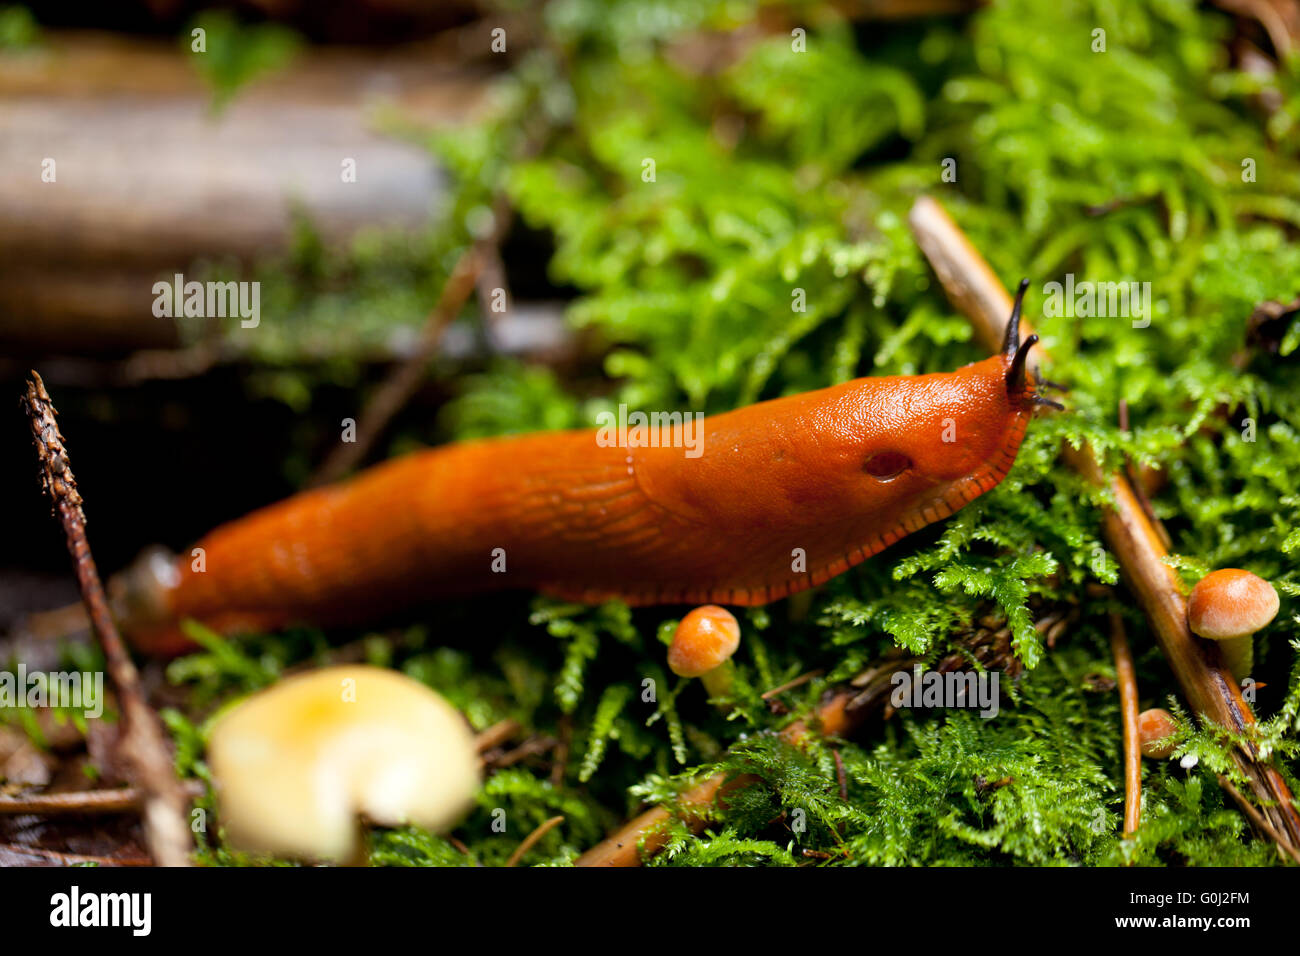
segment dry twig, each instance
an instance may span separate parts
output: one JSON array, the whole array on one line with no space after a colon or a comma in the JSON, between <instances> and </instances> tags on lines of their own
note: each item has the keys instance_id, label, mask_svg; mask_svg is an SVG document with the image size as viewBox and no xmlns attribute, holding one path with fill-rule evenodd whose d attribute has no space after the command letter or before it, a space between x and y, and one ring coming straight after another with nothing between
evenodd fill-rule
<instances>
[{"instance_id":1,"label":"dry twig","mask_svg":"<svg viewBox=\"0 0 1300 956\"><path fill-rule=\"evenodd\" d=\"M1300 863L1300 852L1285 842L1262 815L1240 792L1224 775L1218 775L1218 783L1233 799L1252 822L1263 832L1273 839L1277 845L1280 853L1291 858L1295 863Z\"/></svg>"},{"instance_id":2,"label":"dry twig","mask_svg":"<svg viewBox=\"0 0 1300 956\"><path fill-rule=\"evenodd\" d=\"M1138 722L1138 698L1134 663L1121 617L1113 610L1110 614L1110 642L1121 699L1125 779L1124 836L1135 833L1140 823L1141 795L1141 755Z\"/></svg>"},{"instance_id":3,"label":"dry twig","mask_svg":"<svg viewBox=\"0 0 1300 956\"><path fill-rule=\"evenodd\" d=\"M798 687L824 674L824 670L819 668L800 675L789 681L763 692L760 696L762 700L768 700L790 690Z\"/></svg>"},{"instance_id":4,"label":"dry twig","mask_svg":"<svg viewBox=\"0 0 1300 956\"><path fill-rule=\"evenodd\" d=\"M162 727L144 699L138 675L110 613L107 601L86 537L82 502L55 417L56 413L39 375L32 371L24 404L28 414L41 468L44 489L50 496L61 522L86 607L105 656L108 673L116 689L122 710L121 733L116 746L143 796L143 814L147 844L156 863L165 866L187 866L192 843L187 820L187 797L174 772Z\"/></svg>"},{"instance_id":5,"label":"dry twig","mask_svg":"<svg viewBox=\"0 0 1300 956\"><path fill-rule=\"evenodd\" d=\"M511 855L504 865L508 868L515 866L520 859L547 833L566 819L562 814L548 819L533 830L520 844Z\"/></svg>"},{"instance_id":6,"label":"dry twig","mask_svg":"<svg viewBox=\"0 0 1300 956\"><path fill-rule=\"evenodd\" d=\"M417 348L372 395L358 418L355 441L337 446L309 482L309 487L336 481L363 461L392 419L418 391L429 363L437 353L443 335L472 293L491 294L496 287L504 288L505 276L498 249L508 232L513 219L513 209L505 192L499 190L492 201L492 227L462 253L444 287L438 302L428 316ZM526 126L516 159L523 160L532 156L541 148L548 129L545 120L538 115Z\"/></svg>"},{"instance_id":7,"label":"dry twig","mask_svg":"<svg viewBox=\"0 0 1300 956\"><path fill-rule=\"evenodd\" d=\"M0 815L106 814L140 810L143 804L143 795L140 789L135 787L119 787L119 788L35 794L21 797L0 798ZM203 785L198 781L186 781L181 784L189 798L199 797L203 792Z\"/></svg>"},{"instance_id":8,"label":"dry twig","mask_svg":"<svg viewBox=\"0 0 1300 956\"><path fill-rule=\"evenodd\" d=\"M414 351L376 391L363 408L356 425L356 441L338 444L309 482L309 487L326 484L342 477L364 460L391 420L417 392L424 378L428 364L436 354L443 335L473 291L484 259L481 248L475 244L462 253L446 282L436 305L427 317L421 338Z\"/></svg>"},{"instance_id":9,"label":"dry twig","mask_svg":"<svg viewBox=\"0 0 1300 956\"><path fill-rule=\"evenodd\" d=\"M102 856L64 853L52 850L18 844L0 844L0 855L10 853L30 855L66 866L89 864L118 867L123 866L153 866L153 861L145 857L120 857L116 858Z\"/></svg>"},{"instance_id":10,"label":"dry twig","mask_svg":"<svg viewBox=\"0 0 1300 956\"><path fill-rule=\"evenodd\" d=\"M503 744L517 734L522 726L515 720L508 718L496 723L475 735L475 744L477 752L482 754Z\"/></svg>"}]
</instances>

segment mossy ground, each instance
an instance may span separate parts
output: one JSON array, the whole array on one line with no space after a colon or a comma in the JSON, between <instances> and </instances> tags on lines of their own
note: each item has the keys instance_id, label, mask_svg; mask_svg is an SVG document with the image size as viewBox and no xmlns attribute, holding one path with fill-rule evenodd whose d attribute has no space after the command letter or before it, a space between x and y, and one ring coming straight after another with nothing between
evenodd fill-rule
<instances>
[{"instance_id":1,"label":"mossy ground","mask_svg":"<svg viewBox=\"0 0 1300 956\"><path fill-rule=\"evenodd\" d=\"M817 7L797 7L791 24L807 28L804 53L783 30L735 56L690 56L684 45L751 20L750 3L564 0L546 8L546 43L518 56L488 120L429 141L458 177L457 201L433 235L416 241L367 236L342 255L304 239L294 260L265 267L263 311L288 316L243 342L262 367L250 384L310 412L314 385L356 381L347 360L307 377L292 358L324 336L355 343L419 321L466 240L471 213L504 188L527 227L554 240L549 279L573 293L568 316L606 345L605 380L581 387L540 368L502 361L456 384L461 394L435 425L403 428L389 450L471 436L583 425L615 406L713 411L865 375L947 370L982 357L966 321L951 309L906 227L906 211L921 191L940 198L1006 282L1032 277L1027 309L1071 388L1068 413L1039 419L1003 485L947 521L916 534L802 599L746 613L733 708L725 717L666 671L663 635L683 609L587 608L523 596L441 604L401 633L296 633L220 642L171 665L170 678L193 689L195 715L273 681L284 668L356 640L367 660L401 669L445 693L480 729L507 716L569 748L559 771L553 746L493 774L453 842L412 828L375 833L371 860L392 865L500 865L543 819L565 815L522 862L564 865L646 801L668 804L691 772L721 765L760 777L697 837L680 828L657 865L1083 864L1266 865L1280 862L1215 783L1227 768L1223 737L1186 721L1178 755L1197 755L1196 767L1144 761L1144 824L1132 843L1120 841L1122 780L1118 701L1105 628L1112 606L1123 613L1136 654L1142 706L1165 706L1178 689L1131 599L1097 597L1095 584L1117 584L1116 563L1099 538L1098 498L1058 460L1060 443L1088 441L1108 461L1161 466L1170 481L1155 499L1187 582L1223 565L1250 568L1278 585L1284 609L1257 649L1261 734L1293 781L1300 702L1297 552L1300 548L1300 322L1279 329L1277 353L1246 346L1246 321L1259 301L1294 299L1300 270L1297 64L1266 80L1234 70L1228 56L1229 18L1182 0L999 3L966 17L851 27ZM1022 666L997 717L918 710L871 722L856 739L793 749L771 733L813 705L822 691L897 646L934 662L986 614L1005 616ZM1068 273L1078 280L1150 282L1150 327L1115 318L1043 316L1042 285ZM203 722L171 713L183 771L201 772ZM1061 607L1076 612L1051 650L1033 621ZM542 149L517 161L525 116L545 119ZM815 668L824 673L768 705L759 694ZM210 833L204 855L216 863L247 862ZM1132 433L1117 429L1119 400L1131 407ZM791 311L793 289L805 290L806 312ZM842 761L847 799L842 799L833 749ZM955 159L956 181L942 179L945 158Z\"/></svg>"}]
</instances>

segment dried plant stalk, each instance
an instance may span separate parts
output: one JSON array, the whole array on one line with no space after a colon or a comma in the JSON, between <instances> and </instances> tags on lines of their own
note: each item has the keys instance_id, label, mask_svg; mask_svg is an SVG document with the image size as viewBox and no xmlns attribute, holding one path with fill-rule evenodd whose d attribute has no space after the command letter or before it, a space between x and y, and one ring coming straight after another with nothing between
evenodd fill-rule
<instances>
[{"instance_id":1,"label":"dried plant stalk","mask_svg":"<svg viewBox=\"0 0 1300 956\"><path fill-rule=\"evenodd\" d=\"M137 672L113 620L87 539L81 498L56 419L56 412L39 375L34 370L30 375L25 403L39 460L44 490L49 494L62 525L86 608L106 659L108 674L116 689L123 714L117 749L142 795L142 811L147 844L156 864L166 866L188 866L192 842L187 820L188 797L176 776L161 725L144 698Z\"/></svg>"},{"instance_id":2,"label":"dried plant stalk","mask_svg":"<svg viewBox=\"0 0 1300 956\"><path fill-rule=\"evenodd\" d=\"M1141 795L1141 756L1138 720L1138 696L1134 663L1121 617L1117 611L1110 614L1110 642L1121 700L1125 787L1124 818L1124 835L1128 836L1135 832L1140 824Z\"/></svg>"},{"instance_id":3,"label":"dried plant stalk","mask_svg":"<svg viewBox=\"0 0 1300 956\"><path fill-rule=\"evenodd\" d=\"M475 288L484 260L483 250L476 244L462 253L446 282L438 301L429 315L416 350L383 382L363 408L356 427L356 441L338 444L309 482L310 487L325 484L341 478L363 461L392 419L418 391L429 363L436 354L443 335Z\"/></svg>"}]
</instances>

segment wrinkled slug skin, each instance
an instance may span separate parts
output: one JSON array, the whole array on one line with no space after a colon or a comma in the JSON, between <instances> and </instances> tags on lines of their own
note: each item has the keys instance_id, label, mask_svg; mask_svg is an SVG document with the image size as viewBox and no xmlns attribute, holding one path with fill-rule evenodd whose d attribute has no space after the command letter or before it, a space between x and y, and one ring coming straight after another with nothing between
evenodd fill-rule
<instances>
[{"instance_id":1,"label":"wrinkled slug skin","mask_svg":"<svg viewBox=\"0 0 1300 956\"><path fill-rule=\"evenodd\" d=\"M165 653L184 649L174 622L189 616L223 632L300 623L349 624L429 598L507 588L531 589L586 602L618 597L632 604L675 603L761 604L822 583L928 523L941 519L995 486L1012 465L1034 407L1028 387L1007 391L1008 357L999 355L949 373L869 378L758 404L703 419L702 455L688 458L683 447L601 447L594 430L540 434L455 444L389 461L336 486L308 491L217 528L195 545L205 551L205 571L193 571L188 554L178 561L179 581L166 595L169 621L133 630L137 646ZM866 462L886 452L904 455L912 465L891 479L872 476ZM504 549L505 572L491 569L497 548Z\"/></svg>"}]
</instances>

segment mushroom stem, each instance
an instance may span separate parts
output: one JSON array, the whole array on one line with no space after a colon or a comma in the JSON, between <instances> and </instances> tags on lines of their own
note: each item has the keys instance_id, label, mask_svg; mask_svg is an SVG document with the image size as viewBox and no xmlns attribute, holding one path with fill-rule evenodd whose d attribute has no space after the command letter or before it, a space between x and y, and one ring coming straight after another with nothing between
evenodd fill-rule
<instances>
[{"instance_id":1,"label":"mushroom stem","mask_svg":"<svg viewBox=\"0 0 1300 956\"><path fill-rule=\"evenodd\" d=\"M1249 676L1253 668L1254 661L1253 646L1253 634L1238 638L1221 640L1219 645L1222 652L1225 665L1240 685L1242 679Z\"/></svg>"},{"instance_id":2,"label":"mushroom stem","mask_svg":"<svg viewBox=\"0 0 1300 956\"><path fill-rule=\"evenodd\" d=\"M701 675L700 679L711 701L718 701L729 696L733 685L734 675L734 666L731 661L727 661L712 670ZM720 709L729 711L731 706L719 705Z\"/></svg>"}]
</instances>

